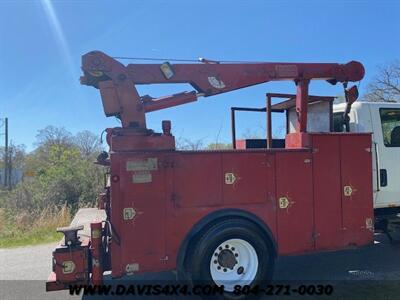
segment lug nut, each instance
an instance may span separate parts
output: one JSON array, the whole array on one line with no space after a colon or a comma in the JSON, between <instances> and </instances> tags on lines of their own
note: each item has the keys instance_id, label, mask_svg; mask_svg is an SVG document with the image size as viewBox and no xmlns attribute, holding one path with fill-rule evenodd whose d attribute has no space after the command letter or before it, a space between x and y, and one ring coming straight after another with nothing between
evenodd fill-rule
<instances>
[{"instance_id":1,"label":"lug nut","mask_svg":"<svg viewBox=\"0 0 400 300\"><path fill-rule=\"evenodd\" d=\"M229 245L225 245L225 248L229 248Z\"/></svg>"},{"instance_id":2,"label":"lug nut","mask_svg":"<svg viewBox=\"0 0 400 300\"><path fill-rule=\"evenodd\" d=\"M237 274L240 275L244 272L244 270L243 266L239 267L237 270Z\"/></svg>"},{"instance_id":3,"label":"lug nut","mask_svg":"<svg viewBox=\"0 0 400 300\"><path fill-rule=\"evenodd\" d=\"M214 260L214 264L217 264L217 260Z\"/></svg>"},{"instance_id":4,"label":"lug nut","mask_svg":"<svg viewBox=\"0 0 400 300\"><path fill-rule=\"evenodd\" d=\"M219 247L219 250L222 250L222 247Z\"/></svg>"},{"instance_id":5,"label":"lug nut","mask_svg":"<svg viewBox=\"0 0 400 300\"><path fill-rule=\"evenodd\" d=\"M225 272L227 272L227 269L225 268L222 270Z\"/></svg>"},{"instance_id":6,"label":"lug nut","mask_svg":"<svg viewBox=\"0 0 400 300\"><path fill-rule=\"evenodd\" d=\"M217 269L220 270L221 268L222 267L218 266Z\"/></svg>"},{"instance_id":7,"label":"lug nut","mask_svg":"<svg viewBox=\"0 0 400 300\"><path fill-rule=\"evenodd\" d=\"M235 257L238 257L238 255L239 254L235 253Z\"/></svg>"}]
</instances>

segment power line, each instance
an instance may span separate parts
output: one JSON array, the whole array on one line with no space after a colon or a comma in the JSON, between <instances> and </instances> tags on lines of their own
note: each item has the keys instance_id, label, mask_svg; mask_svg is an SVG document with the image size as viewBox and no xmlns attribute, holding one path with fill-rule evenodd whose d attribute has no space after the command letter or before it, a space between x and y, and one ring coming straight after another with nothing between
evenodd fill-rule
<instances>
[{"instance_id":1,"label":"power line","mask_svg":"<svg viewBox=\"0 0 400 300\"><path fill-rule=\"evenodd\" d=\"M174 61L191 62L199 62L199 60L192 59L188 59L170 58L159 58L141 57L132 57L118 56L114 56L116 57L111 57L115 59L128 60L135 60L154 61Z\"/></svg>"},{"instance_id":2,"label":"power line","mask_svg":"<svg viewBox=\"0 0 400 300\"><path fill-rule=\"evenodd\" d=\"M207 60L203 58L193 59L170 58L162 58L142 57L137 57L117 56L111 57L115 59L126 60L132 60L153 61L166 61L187 62L194 62L201 63L203 59L204 60L207 61ZM262 62L256 61L252 61L232 60L210 60L210 62L225 63L250 63L248 64L257 63L264 63Z\"/></svg>"}]
</instances>

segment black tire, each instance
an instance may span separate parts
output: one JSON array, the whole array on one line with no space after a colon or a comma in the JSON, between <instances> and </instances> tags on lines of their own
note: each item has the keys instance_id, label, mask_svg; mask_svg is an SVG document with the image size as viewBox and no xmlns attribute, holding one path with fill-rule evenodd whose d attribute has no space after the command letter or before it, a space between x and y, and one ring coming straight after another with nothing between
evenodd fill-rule
<instances>
[{"instance_id":1,"label":"black tire","mask_svg":"<svg viewBox=\"0 0 400 300\"><path fill-rule=\"evenodd\" d=\"M272 278L275 260L275 255L270 238L255 224L244 219L234 218L236 219L225 219L211 226L202 232L197 236L196 241L192 241L190 250L186 260L187 272L189 272L186 277L191 279L192 285L216 285L212 278L210 268L210 261L216 248L222 243L230 239L242 239L249 243L254 249L257 255L258 261L258 268L254 280L249 285L252 292L256 291L257 287L265 288L267 284ZM221 296L202 295L204 299L216 298L239 299L250 298L254 299L262 293L251 293L238 295L231 292L226 292Z\"/></svg>"}]
</instances>

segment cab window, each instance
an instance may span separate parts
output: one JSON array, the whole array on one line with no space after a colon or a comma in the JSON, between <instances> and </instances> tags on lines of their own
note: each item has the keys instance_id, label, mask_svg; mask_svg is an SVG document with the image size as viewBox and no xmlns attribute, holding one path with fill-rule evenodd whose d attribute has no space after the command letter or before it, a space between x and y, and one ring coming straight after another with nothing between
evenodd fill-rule
<instances>
[{"instance_id":1,"label":"cab window","mask_svg":"<svg viewBox=\"0 0 400 300\"><path fill-rule=\"evenodd\" d=\"M380 115L382 128L384 146L388 147L400 147L400 109L390 108L382 108L378 111L380 111Z\"/></svg>"},{"instance_id":2,"label":"cab window","mask_svg":"<svg viewBox=\"0 0 400 300\"><path fill-rule=\"evenodd\" d=\"M333 113L333 131L336 132L342 132L344 131L343 114L345 112L337 112Z\"/></svg>"}]
</instances>

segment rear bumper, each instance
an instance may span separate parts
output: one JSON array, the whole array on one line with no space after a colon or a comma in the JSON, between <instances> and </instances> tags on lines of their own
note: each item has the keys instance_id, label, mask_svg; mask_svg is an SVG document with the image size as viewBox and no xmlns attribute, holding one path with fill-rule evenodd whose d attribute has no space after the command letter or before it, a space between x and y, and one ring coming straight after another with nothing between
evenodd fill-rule
<instances>
[{"instance_id":1,"label":"rear bumper","mask_svg":"<svg viewBox=\"0 0 400 300\"><path fill-rule=\"evenodd\" d=\"M48 278L46 285L46 291L52 291L68 289L72 285L86 285L90 283L95 284L101 284L103 280L103 269L104 254L102 250L102 222L93 222L91 225L91 238L84 238L77 244L68 244L71 246L66 246L65 243L58 246L53 252L53 269Z\"/></svg>"},{"instance_id":2,"label":"rear bumper","mask_svg":"<svg viewBox=\"0 0 400 300\"><path fill-rule=\"evenodd\" d=\"M48 277L47 281L46 282L46 292L54 291L65 290L69 289L70 286L77 285L86 285L89 283L86 281L82 281L68 282L66 283L59 280L57 280L57 276L55 272L51 272Z\"/></svg>"},{"instance_id":3,"label":"rear bumper","mask_svg":"<svg viewBox=\"0 0 400 300\"><path fill-rule=\"evenodd\" d=\"M70 284L67 285L57 281L56 274L55 272L51 272L46 282L46 291L52 291L63 290L68 289L68 288Z\"/></svg>"},{"instance_id":4,"label":"rear bumper","mask_svg":"<svg viewBox=\"0 0 400 300\"><path fill-rule=\"evenodd\" d=\"M81 284L87 284L90 277L90 241L88 238L84 238L80 245L76 245L71 247L60 245L53 251L52 260L53 264L52 271L49 275L46 284L46 291L52 291L68 289L70 285Z\"/></svg>"}]
</instances>

